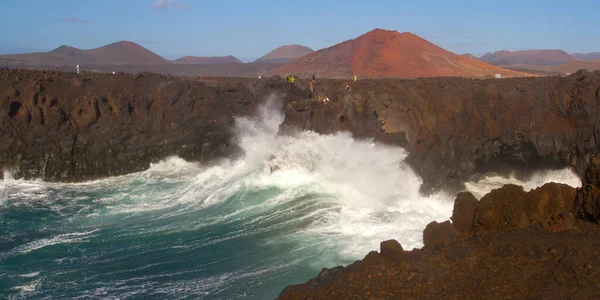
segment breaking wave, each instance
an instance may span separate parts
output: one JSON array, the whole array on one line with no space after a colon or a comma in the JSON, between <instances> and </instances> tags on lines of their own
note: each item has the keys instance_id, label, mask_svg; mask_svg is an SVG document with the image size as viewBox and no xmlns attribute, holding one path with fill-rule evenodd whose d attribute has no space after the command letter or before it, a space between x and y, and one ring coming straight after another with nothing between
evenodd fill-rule
<instances>
[{"instance_id":1,"label":"breaking wave","mask_svg":"<svg viewBox=\"0 0 600 300\"><path fill-rule=\"evenodd\" d=\"M403 149L366 140L356 140L346 133L327 135L305 132L293 136L275 137L284 116L265 105L257 118L237 118L238 142L245 152L243 159L234 161L224 160L214 165L200 165L172 156L140 173L75 184L15 180L6 175L0 186L0 296L78 298L105 298L139 296L146 298L274 298L285 285L304 282L323 268L349 263L378 248L380 241L395 238L407 249L422 246L422 232L428 222L447 220L451 215L454 196L441 193L424 198L418 191L422 181L403 161L407 154ZM581 184L570 171L555 171L540 174L529 182L519 182L529 188L558 178L571 185ZM496 186L517 180L491 177L466 184L478 197Z\"/></svg>"}]
</instances>

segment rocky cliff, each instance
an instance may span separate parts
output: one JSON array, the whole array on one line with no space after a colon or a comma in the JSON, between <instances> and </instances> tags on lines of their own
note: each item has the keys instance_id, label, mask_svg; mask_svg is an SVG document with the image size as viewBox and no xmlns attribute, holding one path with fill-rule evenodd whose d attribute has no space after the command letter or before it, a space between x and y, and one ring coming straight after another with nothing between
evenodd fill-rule
<instances>
[{"instance_id":1,"label":"rocky cliff","mask_svg":"<svg viewBox=\"0 0 600 300\"><path fill-rule=\"evenodd\" d=\"M286 118L280 130L285 133L299 128L326 134L345 129L362 138L373 138L382 142L400 145L409 151L408 163L425 179L424 192L442 187L458 188L463 181L474 174L492 171L522 171L524 175L529 171L542 168L575 167L581 175L589 163L589 155L599 152L600 142L600 72L579 72L567 77L550 77L477 80L462 78L435 78L408 80L383 79L379 80L338 81L318 80L314 85L314 98L296 102L289 102L286 109ZM318 102L324 96L328 98L330 102ZM306 91L304 97L309 97L310 92Z\"/></svg>"},{"instance_id":2,"label":"rocky cliff","mask_svg":"<svg viewBox=\"0 0 600 300\"><path fill-rule=\"evenodd\" d=\"M550 183L526 193L521 187L510 185L494 190L478 201L469 193L460 193L456 198L451 223L447 221L442 223L431 222L423 232L424 248L405 251L395 239L381 243L379 252L373 251L360 260L348 266L322 270L318 276L301 285L289 286L281 292L279 299L568 299L594 299L600 297L600 260L598 253L600 228L598 224L600 198L598 197L600 160L594 159L586 174L583 188L575 189L565 185Z\"/></svg>"},{"instance_id":3,"label":"rocky cliff","mask_svg":"<svg viewBox=\"0 0 600 300\"><path fill-rule=\"evenodd\" d=\"M281 135L300 129L326 133L342 130L350 131L356 138L374 138L378 141L403 146L410 153L407 160L424 181L424 191L445 187L458 188L466 178L481 172L515 170L528 171L550 167L575 166L583 176L590 154L598 153L600 130L598 112L600 100L600 72L580 72L564 78L555 77L484 80L457 78L435 78L408 80L389 79L349 81L317 79L311 99L307 79L291 84L276 76L268 79L214 78L206 79L164 76L152 74L82 74L2 69L0 73L0 168L12 170L15 177L68 181L75 181L127 173L147 168L150 162L172 155L178 155L186 159L202 161L238 154L231 130L235 117L250 114L269 95L275 95L284 104L285 120L280 129ZM325 103L317 100L325 96L332 100Z\"/></svg>"},{"instance_id":4,"label":"rocky cliff","mask_svg":"<svg viewBox=\"0 0 600 300\"><path fill-rule=\"evenodd\" d=\"M190 160L202 161L238 154L231 130L235 117L252 113L262 99L274 90L283 90L287 88L284 83L259 87L252 81L242 79L216 78L202 81L188 78L178 78L153 74L98 74L84 73L80 75L48 71L32 71L1 69L0 77L0 169L11 171L16 178L37 178L53 181L78 181L139 171L148 168L149 164L170 155L177 155Z\"/></svg>"}]
</instances>

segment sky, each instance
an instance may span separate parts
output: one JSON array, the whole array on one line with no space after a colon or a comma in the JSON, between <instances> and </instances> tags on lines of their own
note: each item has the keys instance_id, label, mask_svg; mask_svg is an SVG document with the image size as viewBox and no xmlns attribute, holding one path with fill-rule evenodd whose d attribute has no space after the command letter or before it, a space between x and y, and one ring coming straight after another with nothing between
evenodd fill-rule
<instances>
[{"instance_id":1,"label":"sky","mask_svg":"<svg viewBox=\"0 0 600 300\"><path fill-rule=\"evenodd\" d=\"M185 55L204 56L216 56L233 55L244 61L251 61L282 45L300 44L316 50L329 47L340 42L357 37L375 28L412 32L446 49L459 54L470 53L478 56L498 50L559 49L569 52L600 52L600 0L543 1L533 0L464 1L392 0L371 1L303 0L298 1L242 0L237 1L151 0L0 0L0 53L19 53L35 51L49 51L63 44L82 49L90 49L123 40L133 41L168 59L175 59Z\"/></svg>"}]
</instances>

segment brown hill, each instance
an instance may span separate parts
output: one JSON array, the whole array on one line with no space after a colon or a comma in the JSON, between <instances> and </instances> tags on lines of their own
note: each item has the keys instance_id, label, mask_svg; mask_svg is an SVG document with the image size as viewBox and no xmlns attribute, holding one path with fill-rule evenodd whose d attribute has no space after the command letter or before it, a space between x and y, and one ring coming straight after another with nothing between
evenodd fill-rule
<instances>
[{"instance_id":1,"label":"brown hill","mask_svg":"<svg viewBox=\"0 0 600 300\"><path fill-rule=\"evenodd\" d=\"M270 73L283 75L287 74L308 75L314 74L320 77L328 77L332 78L349 77L355 74L360 77L406 77L410 78L419 77L453 76L474 77L490 76L497 73L506 77L526 75L515 71L503 69L480 61L460 56L439 47L413 34L379 29L375 29L355 39L346 41L328 48L320 50L295 60L270 72Z\"/></svg>"},{"instance_id":2,"label":"brown hill","mask_svg":"<svg viewBox=\"0 0 600 300\"><path fill-rule=\"evenodd\" d=\"M52 54L56 57L64 58L64 60L68 60L72 59L84 63L88 63L97 62L98 58L86 51L65 45L61 46L48 52L48 54Z\"/></svg>"},{"instance_id":3,"label":"brown hill","mask_svg":"<svg viewBox=\"0 0 600 300\"><path fill-rule=\"evenodd\" d=\"M296 44L290 45L285 45L275 49L255 61L255 63L286 63L311 53L315 51L310 48Z\"/></svg>"},{"instance_id":4,"label":"brown hill","mask_svg":"<svg viewBox=\"0 0 600 300\"><path fill-rule=\"evenodd\" d=\"M571 56L579 60L589 61L594 60L600 60L600 52L594 52L590 53L572 53Z\"/></svg>"},{"instance_id":5,"label":"brown hill","mask_svg":"<svg viewBox=\"0 0 600 300\"><path fill-rule=\"evenodd\" d=\"M480 60L499 66L508 66L520 64L529 65L558 65L565 64L574 59L571 55L561 50L529 50L515 51L513 52L504 50L492 53L488 53L481 57Z\"/></svg>"},{"instance_id":6,"label":"brown hill","mask_svg":"<svg viewBox=\"0 0 600 300\"><path fill-rule=\"evenodd\" d=\"M170 63L169 61L147 49L135 43L127 41L121 41L112 44L85 51L97 58L98 63L105 64L166 64Z\"/></svg>"},{"instance_id":7,"label":"brown hill","mask_svg":"<svg viewBox=\"0 0 600 300\"><path fill-rule=\"evenodd\" d=\"M207 65L218 64L239 63L243 62L233 56L229 55L230 56L209 57L187 56L178 59L173 61L174 63L179 64L196 64Z\"/></svg>"},{"instance_id":8,"label":"brown hill","mask_svg":"<svg viewBox=\"0 0 600 300\"><path fill-rule=\"evenodd\" d=\"M169 64L169 61L141 46L135 43L127 41L122 41L93 49L83 50L64 45L48 52L42 52L13 55L6 55L0 56L0 63L5 64L11 62L26 65L36 66L45 65L73 65L78 63L83 64L100 64L104 65L127 64L137 65L140 64Z\"/></svg>"}]
</instances>

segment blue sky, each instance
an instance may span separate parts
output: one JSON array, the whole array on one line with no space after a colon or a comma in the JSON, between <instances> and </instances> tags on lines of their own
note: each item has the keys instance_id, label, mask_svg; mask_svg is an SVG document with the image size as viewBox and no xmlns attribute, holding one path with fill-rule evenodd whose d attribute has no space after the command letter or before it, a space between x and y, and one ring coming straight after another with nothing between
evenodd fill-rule
<instances>
[{"instance_id":1,"label":"blue sky","mask_svg":"<svg viewBox=\"0 0 600 300\"><path fill-rule=\"evenodd\" d=\"M256 1L130 0L0 0L0 52L47 51L64 44L83 49L93 48L121 40L133 41L169 59L187 55L208 56L233 55L245 61L252 60L281 45L298 43L316 49L325 48L345 40L354 38L375 28L412 32L442 47L459 54L468 52L480 55L488 51L532 49L560 49L570 52L600 52L600 0L563 1L548 0L448 1L409 0L381 1L318 1L308 0L286 1Z\"/></svg>"}]
</instances>

